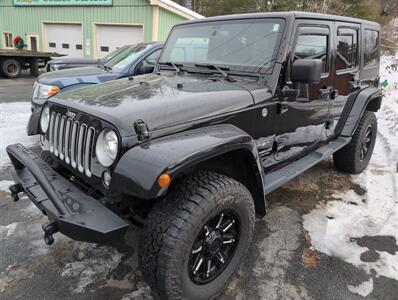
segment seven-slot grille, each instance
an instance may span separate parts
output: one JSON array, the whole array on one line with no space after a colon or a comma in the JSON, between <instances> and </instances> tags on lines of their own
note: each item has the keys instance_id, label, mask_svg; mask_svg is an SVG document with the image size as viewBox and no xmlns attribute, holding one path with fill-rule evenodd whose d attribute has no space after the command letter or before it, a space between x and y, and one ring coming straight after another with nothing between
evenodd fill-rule
<instances>
[{"instance_id":1,"label":"seven-slot grille","mask_svg":"<svg viewBox=\"0 0 398 300\"><path fill-rule=\"evenodd\" d=\"M50 152L63 161L74 168L79 170L80 173L86 174L86 176L91 177L91 157L93 146L95 130L93 127L89 127L85 124L74 120L59 113L52 112L50 117L49 136L49 140Z\"/></svg>"}]
</instances>

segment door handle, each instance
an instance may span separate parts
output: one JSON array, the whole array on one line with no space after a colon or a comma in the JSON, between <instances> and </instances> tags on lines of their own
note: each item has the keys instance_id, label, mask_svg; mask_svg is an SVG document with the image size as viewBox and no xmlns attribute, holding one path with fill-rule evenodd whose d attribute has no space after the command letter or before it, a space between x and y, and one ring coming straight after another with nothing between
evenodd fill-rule
<instances>
[{"instance_id":1,"label":"door handle","mask_svg":"<svg viewBox=\"0 0 398 300\"><path fill-rule=\"evenodd\" d=\"M355 80L353 79L349 81L349 85L350 84L352 88L359 88L360 86L360 82L359 80Z\"/></svg>"},{"instance_id":2,"label":"door handle","mask_svg":"<svg viewBox=\"0 0 398 300\"><path fill-rule=\"evenodd\" d=\"M281 115L287 112L288 110L288 105L284 104L278 103L277 112L280 116Z\"/></svg>"},{"instance_id":3,"label":"door handle","mask_svg":"<svg viewBox=\"0 0 398 300\"><path fill-rule=\"evenodd\" d=\"M320 99L324 99L329 98L332 92L332 89L330 88L326 88L324 89L320 89L319 91L319 95Z\"/></svg>"}]
</instances>

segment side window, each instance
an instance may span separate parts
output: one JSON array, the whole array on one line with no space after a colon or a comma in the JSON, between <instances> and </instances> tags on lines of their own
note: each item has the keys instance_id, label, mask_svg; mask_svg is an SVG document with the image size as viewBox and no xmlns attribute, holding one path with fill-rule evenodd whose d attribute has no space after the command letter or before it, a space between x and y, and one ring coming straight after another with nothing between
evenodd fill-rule
<instances>
[{"instance_id":1,"label":"side window","mask_svg":"<svg viewBox=\"0 0 398 300\"><path fill-rule=\"evenodd\" d=\"M374 30L370 30L366 29L364 32L364 67L371 66L378 64L379 60L379 32Z\"/></svg>"},{"instance_id":2,"label":"side window","mask_svg":"<svg viewBox=\"0 0 398 300\"><path fill-rule=\"evenodd\" d=\"M157 50L151 54L145 59L144 58L143 65L146 66L155 66L155 64L156 64L161 52L161 49Z\"/></svg>"},{"instance_id":3,"label":"side window","mask_svg":"<svg viewBox=\"0 0 398 300\"><path fill-rule=\"evenodd\" d=\"M350 28L339 28L337 34L337 46L336 69L339 70L352 68L358 66L358 30Z\"/></svg>"},{"instance_id":4,"label":"side window","mask_svg":"<svg viewBox=\"0 0 398 300\"><path fill-rule=\"evenodd\" d=\"M308 58L315 59L321 59L323 63L323 73L328 73L328 35L322 34L314 34L306 33L304 34L300 34L297 40L296 47L295 46L294 56L293 60Z\"/></svg>"}]
</instances>

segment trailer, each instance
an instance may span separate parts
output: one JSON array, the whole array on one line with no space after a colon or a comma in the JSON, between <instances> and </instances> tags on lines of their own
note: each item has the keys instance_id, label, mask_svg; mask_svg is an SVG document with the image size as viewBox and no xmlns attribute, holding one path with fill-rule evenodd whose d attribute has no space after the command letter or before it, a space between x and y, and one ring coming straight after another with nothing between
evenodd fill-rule
<instances>
[{"instance_id":1,"label":"trailer","mask_svg":"<svg viewBox=\"0 0 398 300\"><path fill-rule=\"evenodd\" d=\"M9 78L16 78L20 76L22 70L30 70L31 75L35 76L39 76L39 67L44 67L47 63L50 60L54 57L60 57L64 55L53 52L43 52L26 50L6 49L0 49L0 75Z\"/></svg>"}]
</instances>

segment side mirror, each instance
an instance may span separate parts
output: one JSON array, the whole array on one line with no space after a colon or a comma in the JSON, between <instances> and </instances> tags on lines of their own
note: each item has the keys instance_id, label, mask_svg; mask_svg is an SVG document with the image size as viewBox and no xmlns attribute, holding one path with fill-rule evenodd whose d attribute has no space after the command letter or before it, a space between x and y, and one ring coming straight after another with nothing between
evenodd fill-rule
<instances>
[{"instance_id":1,"label":"side mirror","mask_svg":"<svg viewBox=\"0 0 398 300\"><path fill-rule=\"evenodd\" d=\"M135 75L139 75L153 73L154 69L154 66L152 65L145 65L142 63L136 67Z\"/></svg>"},{"instance_id":2,"label":"side mirror","mask_svg":"<svg viewBox=\"0 0 398 300\"><path fill-rule=\"evenodd\" d=\"M321 79L322 67L322 59L299 59L294 61L292 66L291 77L291 81L294 83L300 83L315 84L319 83Z\"/></svg>"}]
</instances>

